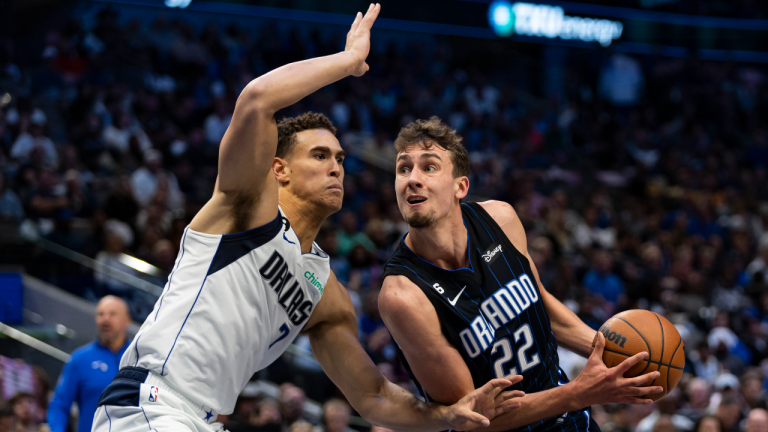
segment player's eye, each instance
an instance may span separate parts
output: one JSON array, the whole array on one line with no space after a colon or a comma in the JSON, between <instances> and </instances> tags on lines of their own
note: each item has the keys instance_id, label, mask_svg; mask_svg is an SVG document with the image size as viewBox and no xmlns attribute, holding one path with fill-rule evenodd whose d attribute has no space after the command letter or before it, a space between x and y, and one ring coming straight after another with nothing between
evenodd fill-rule
<instances>
[{"instance_id":1,"label":"player's eye","mask_svg":"<svg viewBox=\"0 0 768 432\"><path fill-rule=\"evenodd\" d=\"M344 160L345 159L341 157L337 157L336 159L339 164L342 164Z\"/></svg>"},{"instance_id":2,"label":"player's eye","mask_svg":"<svg viewBox=\"0 0 768 432\"><path fill-rule=\"evenodd\" d=\"M410 172L410 168L406 167L401 167L399 171L401 173L405 174Z\"/></svg>"},{"instance_id":3,"label":"player's eye","mask_svg":"<svg viewBox=\"0 0 768 432\"><path fill-rule=\"evenodd\" d=\"M427 167L425 171L429 172L433 172L436 171L436 167L432 165L431 165Z\"/></svg>"},{"instance_id":4,"label":"player's eye","mask_svg":"<svg viewBox=\"0 0 768 432\"><path fill-rule=\"evenodd\" d=\"M315 158L317 158L319 160L325 159L325 155L321 154L317 154L316 156L315 154Z\"/></svg>"}]
</instances>

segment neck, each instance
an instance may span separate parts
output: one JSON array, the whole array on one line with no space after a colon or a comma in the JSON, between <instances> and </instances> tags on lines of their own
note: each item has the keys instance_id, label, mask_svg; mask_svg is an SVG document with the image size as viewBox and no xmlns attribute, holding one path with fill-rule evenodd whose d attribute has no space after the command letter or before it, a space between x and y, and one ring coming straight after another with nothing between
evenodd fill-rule
<instances>
[{"instance_id":1,"label":"neck","mask_svg":"<svg viewBox=\"0 0 768 432\"><path fill-rule=\"evenodd\" d=\"M411 228L405 239L406 245L420 257L433 264L447 270L453 270L469 266L467 230L463 223L460 207L448 215L429 227L419 229Z\"/></svg>"},{"instance_id":2,"label":"neck","mask_svg":"<svg viewBox=\"0 0 768 432\"><path fill-rule=\"evenodd\" d=\"M312 205L305 200L302 200L287 192L281 190L279 196L279 203L284 215L289 221L300 242L302 253L307 253L311 251L313 242L317 236L323 222L327 216L320 211L317 207Z\"/></svg>"},{"instance_id":3,"label":"neck","mask_svg":"<svg viewBox=\"0 0 768 432\"><path fill-rule=\"evenodd\" d=\"M126 339L125 334L121 334L121 335L111 340L107 340L101 337L99 339L99 343L107 347L114 353L118 352L125 345Z\"/></svg>"}]
</instances>

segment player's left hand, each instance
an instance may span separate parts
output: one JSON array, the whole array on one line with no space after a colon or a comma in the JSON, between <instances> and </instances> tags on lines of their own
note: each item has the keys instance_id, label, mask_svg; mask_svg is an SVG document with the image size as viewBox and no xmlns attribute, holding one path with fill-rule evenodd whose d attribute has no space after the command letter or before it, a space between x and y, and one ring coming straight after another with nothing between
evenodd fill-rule
<instances>
[{"instance_id":1,"label":"player's left hand","mask_svg":"<svg viewBox=\"0 0 768 432\"><path fill-rule=\"evenodd\" d=\"M451 429L458 431L466 431L489 426L492 418L520 407L521 403L513 399L521 397L526 393L519 391L508 391L504 392L501 390L521 381L523 376L517 375L501 379L493 379L480 388L468 394L456 403L448 408L447 419Z\"/></svg>"}]
</instances>

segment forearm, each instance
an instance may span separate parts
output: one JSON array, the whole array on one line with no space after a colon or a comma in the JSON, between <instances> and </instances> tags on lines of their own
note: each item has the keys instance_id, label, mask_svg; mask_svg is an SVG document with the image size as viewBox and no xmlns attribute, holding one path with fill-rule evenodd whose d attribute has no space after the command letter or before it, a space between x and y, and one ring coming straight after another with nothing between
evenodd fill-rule
<instances>
[{"instance_id":1,"label":"forearm","mask_svg":"<svg viewBox=\"0 0 768 432\"><path fill-rule=\"evenodd\" d=\"M364 418L373 424L400 432L421 431L441 431L450 429L449 423L445 420L446 414L446 407L435 403L426 403L418 399L403 388L384 379L378 394L360 398L359 406L355 407Z\"/></svg>"},{"instance_id":2,"label":"forearm","mask_svg":"<svg viewBox=\"0 0 768 432\"><path fill-rule=\"evenodd\" d=\"M553 332L558 341L558 345L586 358L589 357L594 336L596 332L588 326L574 313L567 307L547 292L544 296L545 306L547 310Z\"/></svg>"},{"instance_id":3,"label":"forearm","mask_svg":"<svg viewBox=\"0 0 768 432\"><path fill-rule=\"evenodd\" d=\"M278 110L289 106L320 89L350 75L353 71L357 60L347 51L323 57L314 58L285 65L257 78L249 83L243 91L243 95L257 105L264 113L271 115Z\"/></svg>"},{"instance_id":4,"label":"forearm","mask_svg":"<svg viewBox=\"0 0 768 432\"><path fill-rule=\"evenodd\" d=\"M65 432L67 429L69 421L71 404L67 405L66 402L57 397L59 395L56 395L49 405L47 412L47 422L51 431L52 432Z\"/></svg>"},{"instance_id":5,"label":"forearm","mask_svg":"<svg viewBox=\"0 0 768 432\"><path fill-rule=\"evenodd\" d=\"M583 408L590 405L581 399L574 388L574 383L569 383L555 388L540 392L526 394L521 398L515 400L521 402L520 407L493 419L490 426L482 432L492 432L512 430L547 418Z\"/></svg>"}]
</instances>

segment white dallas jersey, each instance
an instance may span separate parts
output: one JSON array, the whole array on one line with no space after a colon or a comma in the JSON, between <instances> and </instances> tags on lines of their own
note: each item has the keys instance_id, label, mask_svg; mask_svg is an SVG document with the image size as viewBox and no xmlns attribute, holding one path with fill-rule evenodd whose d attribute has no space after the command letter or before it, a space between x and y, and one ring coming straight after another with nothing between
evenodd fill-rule
<instances>
[{"instance_id":1,"label":"white dallas jersey","mask_svg":"<svg viewBox=\"0 0 768 432\"><path fill-rule=\"evenodd\" d=\"M312 253L302 253L297 236L279 210L278 216L268 224L245 232L225 235L205 234L186 228L175 265L162 294L121 360L120 367L133 366L144 368L162 376L186 396L223 414L233 412L236 399L254 373L266 367L281 355L302 330L320 297L330 274L329 257L313 243Z\"/></svg>"}]
</instances>

